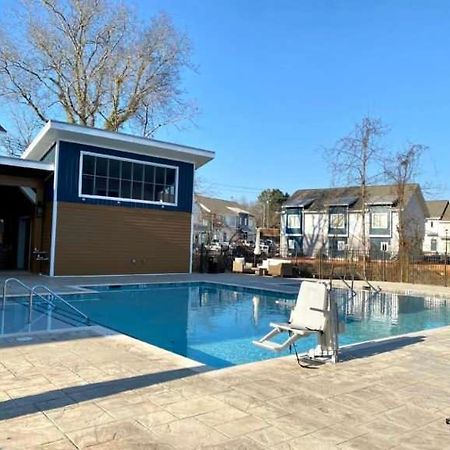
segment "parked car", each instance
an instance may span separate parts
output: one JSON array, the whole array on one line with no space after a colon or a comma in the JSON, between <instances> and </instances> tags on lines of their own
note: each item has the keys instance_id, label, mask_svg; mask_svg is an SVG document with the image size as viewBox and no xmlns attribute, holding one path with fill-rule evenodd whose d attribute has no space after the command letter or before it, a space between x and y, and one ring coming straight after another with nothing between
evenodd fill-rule
<instances>
[{"instance_id":1,"label":"parked car","mask_svg":"<svg viewBox=\"0 0 450 450\"><path fill-rule=\"evenodd\" d=\"M206 247L210 250L219 252L223 250L227 250L229 246L230 245L226 242L220 242L219 240L215 239L213 239L209 245Z\"/></svg>"}]
</instances>

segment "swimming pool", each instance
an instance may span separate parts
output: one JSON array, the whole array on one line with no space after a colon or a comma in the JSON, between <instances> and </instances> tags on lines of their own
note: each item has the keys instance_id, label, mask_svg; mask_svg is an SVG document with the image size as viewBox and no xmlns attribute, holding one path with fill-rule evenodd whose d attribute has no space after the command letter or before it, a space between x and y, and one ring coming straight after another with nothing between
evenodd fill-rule
<instances>
[{"instance_id":1,"label":"swimming pool","mask_svg":"<svg viewBox=\"0 0 450 450\"><path fill-rule=\"evenodd\" d=\"M291 307L295 301L296 295L284 294L260 290L239 288L231 286L211 283L180 283L173 284L96 287L97 293L65 297L97 323L214 367L223 367L271 358L281 355L254 346L251 341L259 338L269 331L269 322L285 322L289 317ZM340 319L345 322L345 331L338 337L341 345L388 337L450 324L450 300L397 294L360 292L355 297L343 290L334 290L333 294L337 300ZM316 341L314 335L297 341L297 349L304 352L315 345Z\"/></svg>"},{"instance_id":2,"label":"swimming pool","mask_svg":"<svg viewBox=\"0 0 450 450\"><path fill-rule=\"evenodd\" d=\"M251 341L259 338L269 331L269 322L284 322L289 318L290 310L296 299L296 295L210 283L191 283L182 282L149 285L89 286L91 293L63 296L71 303L87 315L96 323L208 365L219 368L277 357L281 353L273 353L254 346ZM443 326L450 324L450 299L384 293L373 294L363 291L352 297L347 291L337 289L332 292L337 301L340 319L345 322L345 330L339 337L340 345L355 343L398 335ZM33 311L33 326L30 331L60 328L85 325L72 316L51 310L37 303L38 311ZM9 332L27 331L26 319L27 315L26 300L8 301L9 315L14 318L5 329ZM297 341L298 352L306 351L315 345L315 336L310 336ZM15 324L16 330L12 331L11 323Z\"/></svg>"}]
</instances>

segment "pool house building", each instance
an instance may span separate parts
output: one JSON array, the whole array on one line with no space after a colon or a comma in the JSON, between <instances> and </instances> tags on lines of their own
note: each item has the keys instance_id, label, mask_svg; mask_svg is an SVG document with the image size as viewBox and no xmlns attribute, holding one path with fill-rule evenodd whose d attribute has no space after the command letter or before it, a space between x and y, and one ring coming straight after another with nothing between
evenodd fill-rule
<instances>
[{"instance_id":1,"label":"pool house building","mask_svg":"<svg viewBox=\"0 0 450 450\"><path fill-rule=\"evenodd\" d=\"M0 157L0 270L24 270L51 275L98 275L160 273L185 273L191 270L192 248L192 229L193 185L194 171L214 158L214 152L121 133L53 121L48 121L20 158Z\"/></svg>"}]
</instances>

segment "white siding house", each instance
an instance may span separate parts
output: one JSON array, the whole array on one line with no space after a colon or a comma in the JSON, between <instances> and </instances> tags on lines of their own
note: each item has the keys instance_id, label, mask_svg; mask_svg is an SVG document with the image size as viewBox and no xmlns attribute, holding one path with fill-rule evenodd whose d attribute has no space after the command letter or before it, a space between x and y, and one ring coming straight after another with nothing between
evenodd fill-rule
<instances>
[{"instance_id":1,"label":"white siding house","mask_svg":"<svg viewBox=\"0 0 450 450\"><path fill-rule=\"evenodd\" d=\"M281 252L283 256L316 256L320 253L330 256L342 256L349 251L363 251L363 207L358 187L344 187L340 188L299 190L292 195L284 205L281 220ZM398 227L399 223L398 201L395 186L368 186L365 221L367 248L365 249L372 257L390 256L398 253L399 241ZM405 186L404 213L407 225L406 233L416 249L421 249L424 232L424 225L427 209L420 187L415 184Z\"/></svg>"},{"instance_id":2,"label":"white siding house","mask_svg":"<svg viewBox=\"0 0 450 450\"><path fill-rule=\"evenodd\" d=\"M256 225L254 216L242 205L238 204L237 202L195 195L194 200L193 214L194 220L194 243L198 244L210 242L212 240L217 240L221 242L229 242L232 240L244 239L254 241L256 233Z\"/></svg>"},{"instance_id":3,"label":"white siding house","mask_svg":"<svg viewBox=\"0 0 450 450\"><path fill-rule=\"evenodd\" d=\"M450 212L449 201L445 200L436 200L434 201L428 201L427 205L429 213L425 222L425 235L423 245L423 253L429 255L444 255L450 253L450 246L448 240L450 237Z\"/></svg>"}]
</instances>

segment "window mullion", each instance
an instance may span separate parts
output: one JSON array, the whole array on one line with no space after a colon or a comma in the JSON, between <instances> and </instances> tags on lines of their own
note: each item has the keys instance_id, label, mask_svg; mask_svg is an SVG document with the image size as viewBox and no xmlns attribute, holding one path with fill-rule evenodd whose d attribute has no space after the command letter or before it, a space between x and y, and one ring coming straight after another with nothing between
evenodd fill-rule
<instances>
[{"instance_id":1,"label":"window mullion","mask_svg":"<svg viewBox=\"0 0 450 450\"><path fill-rule=\"evenodd\" d=\"M93 181L93 193L95 196L96 192L96 184L97 174L96 176L97 170L97 157L94 157L94 169L93 174L94 172Z\"/></svg>"}]
</instances>

